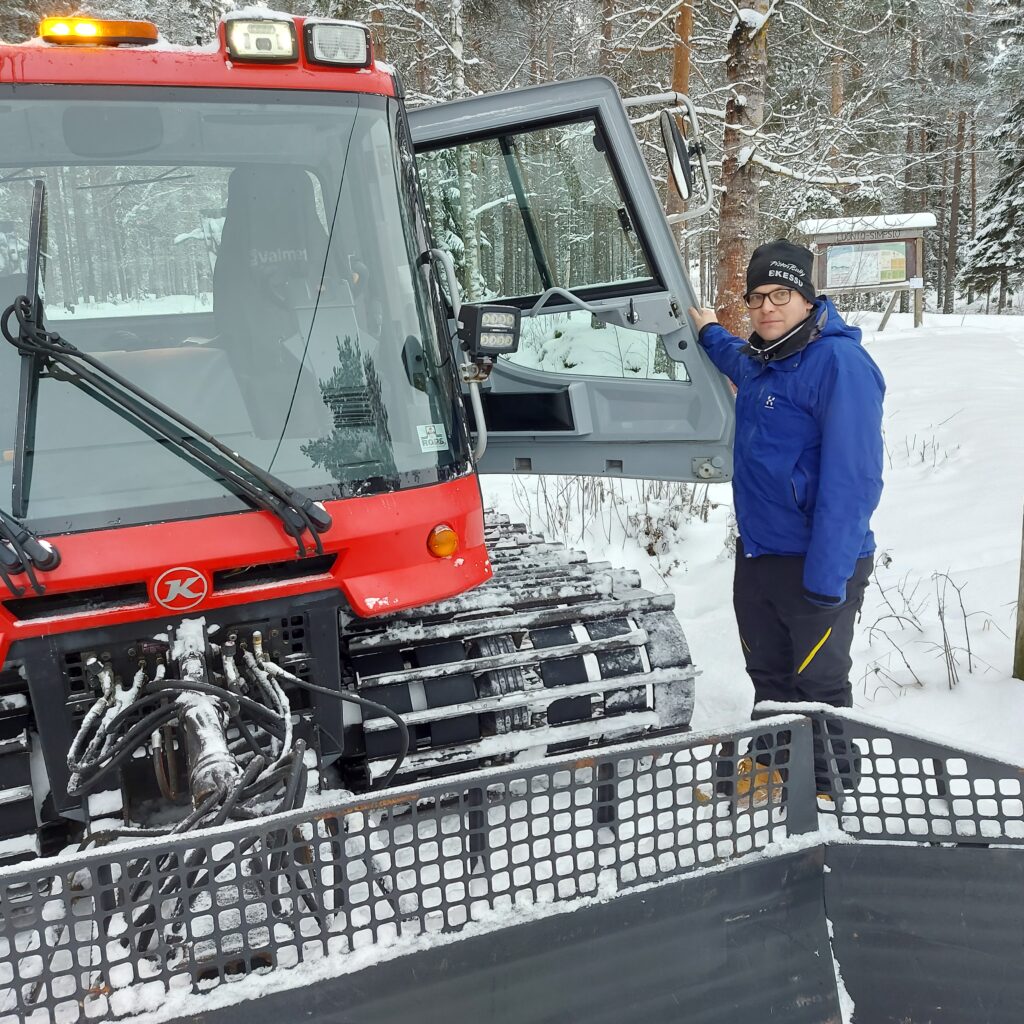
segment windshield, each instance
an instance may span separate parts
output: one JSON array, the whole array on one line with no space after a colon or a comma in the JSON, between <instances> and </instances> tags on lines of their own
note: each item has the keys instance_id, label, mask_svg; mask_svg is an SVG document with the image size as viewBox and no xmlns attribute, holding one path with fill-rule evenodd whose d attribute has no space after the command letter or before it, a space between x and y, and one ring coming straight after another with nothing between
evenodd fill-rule
<instances>
[{"instance_id":1,"label":"windshield","mask_svg":"<svg viewBox=\"0 0 1024 1024\"><path fill-rule=\"evenodd\" d=\"M206 90L18 88L0 95L0 310L24 292L30 205L35 181L47 185L46 229L42 243L46 327L98 358L269 472L320 501L434 483L468 471L468 443L434 287L416 259L428 244L419 211L411 151L395 101L359 94L222 93ZM38 527L60 532L229 511L245 507L211 472L178 457L158 440L65 380L43 376L40 382L27 518ZM0 341L0 505L10 510L21 356Z\"/></svg>"}]
</instances>

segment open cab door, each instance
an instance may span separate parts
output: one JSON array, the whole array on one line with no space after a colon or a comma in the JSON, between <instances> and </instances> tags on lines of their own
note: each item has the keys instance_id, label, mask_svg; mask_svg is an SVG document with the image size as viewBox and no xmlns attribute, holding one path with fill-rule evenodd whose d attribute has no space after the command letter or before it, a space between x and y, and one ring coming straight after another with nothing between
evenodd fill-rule
<instances>
[{"instance_id":1,"label":"open cab door","mask_svg":"<svg viewBox=\"0 0 1024 1024\"><path fill-rule=\"evenodd\" d=\"M410 125L434 243L452 255L463 303L496 302L523 310L519 351L499 358L481 391L488 444L479 466L480 472L611 475L679 480L722 480L730 478L734 415L731 389L701 350L686 310L698 302L616 85L606 78L590 78L459 100L410 111Z\"/></svg>"}]
</instances>

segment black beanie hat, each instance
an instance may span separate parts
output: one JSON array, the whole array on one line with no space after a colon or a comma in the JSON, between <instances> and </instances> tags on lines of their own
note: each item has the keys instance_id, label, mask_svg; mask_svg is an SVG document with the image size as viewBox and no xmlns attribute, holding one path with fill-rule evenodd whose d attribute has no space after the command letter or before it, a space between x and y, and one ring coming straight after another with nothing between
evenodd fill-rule
<instances>
[{"instance_id":1,"label":"black beanie hat","mask_svg":"<svg viewBox=\"0 0 1024 1024\"><path fill-rule=\"evenodd\" d=\"M763 285L774 284L795 290L809 301L814 302L816 294L812 281L813 254L806 248L783 239L760 245L754 252L747 269L746 281L747 293Z\"/></svg>"}]
</instances>

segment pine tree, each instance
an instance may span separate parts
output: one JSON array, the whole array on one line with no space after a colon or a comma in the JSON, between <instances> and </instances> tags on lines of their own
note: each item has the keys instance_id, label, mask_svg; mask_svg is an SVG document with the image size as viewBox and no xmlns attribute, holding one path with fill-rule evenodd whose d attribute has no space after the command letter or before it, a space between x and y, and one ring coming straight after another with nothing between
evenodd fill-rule
<instances>
[{"instance_id":1,"label":"pine tree","mask_svg":"<svg viewBox=\"0 0 1024 1024\"><path fill-rule=\"evenodd\" d=\"M230 0L186 0L185 9L192 38L186 42L207 43L215 37L220 19L228 11L237 6Z\"/></svg>"},{"instance_id":2,"label":"pine tree","mask_svg":"<svg viewBox=\"0 0 1024 1024\"><path fill-rule=\"evenodd\" d=\"M1001 123L993 135L993 145L998 163L998 171L991 189L983 201L977 234L967 253L960 281L962 286L986 291L999 284L998 310L1004 307L1009 286L1021 283L1024 276L1024 135L1024 0L996 0L992 5L1002 32L1000 51L993 65L992 84L997 95L1006 98L1008 106Z\"/></svg>"}]
</instances>

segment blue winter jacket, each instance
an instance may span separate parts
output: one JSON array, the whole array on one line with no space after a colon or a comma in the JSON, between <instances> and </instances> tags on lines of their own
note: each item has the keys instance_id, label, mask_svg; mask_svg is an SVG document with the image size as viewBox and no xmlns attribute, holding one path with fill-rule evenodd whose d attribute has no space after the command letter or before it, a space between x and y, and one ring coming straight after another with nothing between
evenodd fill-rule
<instances>
[{"instance_id":1,"label":"blue winter jacket","mask_svg":"<svg viewBox=\"0 0 1024 1024\"><path fill-rule=\"evenodd\" d=\"M883 460L881 426L884 381L878 368L861 345L861 330L845 323L828 298L820 297L813 312L821 331L801 351L769 363L742 352L747 343L716 323L703 328L699 340L716 366L737 386L734 462L734 499L738 526L746 556L775 555L805 555L804 590L833 602L843 599L858 558L873 553L876 544L868 522L881 497Z\"/></svg>"}]
</instances>

